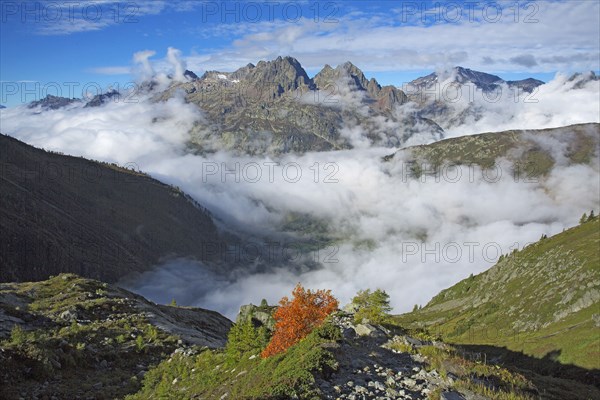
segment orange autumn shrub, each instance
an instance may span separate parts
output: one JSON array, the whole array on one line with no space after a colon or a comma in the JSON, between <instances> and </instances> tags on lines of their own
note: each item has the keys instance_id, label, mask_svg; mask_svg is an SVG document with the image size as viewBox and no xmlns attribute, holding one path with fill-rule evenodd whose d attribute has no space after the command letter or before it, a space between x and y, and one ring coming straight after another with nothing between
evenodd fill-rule
<instances>
[{"instance_id":1,"label":"orange autumn shrub","mask_svg":"<svg viewBox=\"0 0 600 400\"><path fill-rule=\"evenodd\" d=\"M281 299L279 307L276 311L273 316L276 322L274 332L270 342L261 354L261 357L266 358L285 351L305 337L315 328L322 324L326 317L338 308L338 302L332 294L330 290L319 290L313 291L304 289L299 283L294 289L292 293L293 297L291 300L286 297Z\"/></svg>"}]
</instances>

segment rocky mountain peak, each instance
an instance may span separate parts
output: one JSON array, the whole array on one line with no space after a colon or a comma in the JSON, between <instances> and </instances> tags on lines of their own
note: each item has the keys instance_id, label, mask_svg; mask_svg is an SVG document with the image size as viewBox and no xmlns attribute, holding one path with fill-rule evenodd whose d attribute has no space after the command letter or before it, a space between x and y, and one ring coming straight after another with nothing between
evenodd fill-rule
<instances>
[{"instance_id":1,"label":"rocky mountain peak","mask_svg":"<svg viewBox=\"0 0 600 400\"><path fill-rule=\"evenodd\" d=\"M517 87L529 93L531 93L535 88L544 84L545 82L532 78L528 78L526 79L514 81L509 81L505 82L507 83L509 87Z\"/></svg>"},{"instance_id":2,"label":"rocky mountain peak","mask_svg":"<svg viewBox=\"0 0 600 400\"><path fill-rule=\"evenodd\" d=\"M407 97L405 93L390 84L381 88L377 93L377 108L382 111L387 110L391 110L395 104L402 104L407 101Z\"/></svg>"},{"instance_id":3,"label":"rocky mountain peak","mask_svg":"<svg viewBox=\"0 0 600 400\"><path fill-rule=\"evenodd\" d=\"M359 90L369 91L369 85L370 83L366 78L361 70L349 61L347 61L334 69L327 65L315 76L313 80L318 88L323 89L336 83L341 79L346 79ZM370 94L377 93L379 84L375 81L371 86Z\"/></svg>"},{"instance_id":4,"label":"rocky mountain peak","mask_svg":"<svg viewBox=\"0 0 600 400\"><path fill-rule=\"evenodd\" d=\"M457 82L463 84L467 83L471 83L475 84L479 88L485 90L489 90L494 89L496 85L500 84L504 82L501 78L495 75L485 73L458 66L453 69L453 71L455 76L454 79Z\"/></svg>"},{"instance_id":5,"label":"rocky mountain peak","mask_svg":"<svg viewBox=\"0 0 600 400\"><path fill-rule=\"evenodd\" d=\"M199 77L193 72L189 70L185 70L184 74L183 74L185 78L191 81L195 81L199 79Z\"/></svg>"},{"instance_id":6,"label":"rocky mountain peak","mask_svg":"<svg viewBox=\"0 0 600 400\"><path fill-rule=\"evenodd\" d=\"M278 58L272 61L261 61L253 68L246 67L248 72L245 77L255 88L259 89L269 97L274 98L281 96L283 93L296 90L300 88L312 88L313 85L311 80L302 66L295 58L287 56L283 57L279 56Z\"/></svg>"},{"instance_id":7,"label":"rocky mountain peak","mask_svg":"<svg viewBox=\"0 0 600 400\"><path fill-rule=\"evenodd\" d=\"M328 64L325 64L323 68L322 67L322 71L329 71L334 69Z\"/></svg>"},{"instance_id":8,"label":"rocky mountain peak","mask_svg":"<svg viewBox=\"0 0 600 400\"><path fill-rule=\"evenodd\" d=\"M358 88L366 91L369 84L369 82L364 75L364 74L361 70L349 61L348 61L343 64L337 67L336 66L336 70L341 71L352 79L357 87Z\"/></svg>"},{"instance_id":9,"label":"rocky mountain peak","mask_svg":"<svg viewBox=\"0 0 600 400\"><path fill-rule=\"evenodd\" d=\"M118 101L121 95L116 89L112 89L104 93L102 93L94 96L85 106L85 108L92 107L97 107L102 105L110 101Z\"/></svg>"},{"instance_id":10,"label":"rocky mountain peak","mask_svg":"<svg viewBox=\"0 0 600 400\"><path fill-rule=\"evenodd\" d=\"M381 86L380 85L375 78L371 78L368 83L366 89L371 96L374 97L378 97L381 90Z\"/></svg>"},{"instance_id":11,"label":"rocky mountain peak","mask_svg":"<svg viewBox=\"0 0 600 400\"><path fill-rule=\"evenodd\" d=\"M45 110L55 110L66 106L80 100L76 99L72 99L48 94L45 98L36 101L32 101L27 107L31 109L33 108L40 107Z\"/></svg>"},{"instance_id":12,"label":"rocky mountain peak","mask_svg":"<svg viewBox=\"0 0 600 400\"><path fill-rule=\"evenodd\" d=\"M436 84L451 78L455 83L463 85L466 84L473 84L479 89L486 91L491 91L496 89L499 85L506 84L510 87L518 87L526 91L530 92L536 87L545 83L532 78L516 81L506 81L495 75L473 70L461 66L457 66L449 70L439 72L435 72L423 77L418 78L409 83L409 87L421 90L431 88Z\"/></svg>"}]
</instances>

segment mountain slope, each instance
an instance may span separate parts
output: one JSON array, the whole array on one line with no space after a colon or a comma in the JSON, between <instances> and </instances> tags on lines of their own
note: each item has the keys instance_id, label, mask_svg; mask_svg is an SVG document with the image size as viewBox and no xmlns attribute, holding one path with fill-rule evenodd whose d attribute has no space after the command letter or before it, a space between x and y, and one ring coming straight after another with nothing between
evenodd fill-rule
<instances>
[{"instance_id":1,"label":"mountain slope","mask_svg":"<svg viewBox=\"0 0 600 400\"><path fill-rule=\"evenodd\" d=\"M127 400L156 398L175 399L199 398L208 399L352 399L477 399L481 400L494 399L529 400L540 391L525 378L498 366L484 366L464 358L452 347L438 341L422 340L405 335L393 326L362 324L355 325L351 314L340 312L332 316L322 325L284 352L264 359L258 356L262 347L254 343L241 353L232 353L229 341L225 351L206 351L194 356L182 354L160 364L146 375L142 390ZM230 341L239 342L237 336L229 336Z\"/></svg>"},{"instance_id":2,"label":"mountain slope","mask_svg":"<svg viewBox=\"0 0 600 400\"><path fill-rule=\"evenodd\" d=\"M397 320L406 326L426 328L455 343L501 346L539 358L545 357L549 359L590 369L600 369L600 243L600 218L596 218L550 238L545 239L504 257L491 269L476 276L472 276L441 292L420 310L399 316Z\"/></svg>"},{"instance_id":3,"label":"mountain slope","mask_svg":"<svg viewBox=\"0 0 600 400\"><path fill-rule=\"evenodd\" d=\"M61 272L73 272L83 276L113 282L131 272L146 270L166 256L193 257L210 263L216 252L207 250L223 244L209 213L177 189L161 183L141 173L79 158L48 153L7 136L0 135L0 266L0 282L41 280Z\"/></svg>"},{"instance_id":4,"label":"mountain slope","mask_svg":"<svg viewBox=\"0 0 600 400\"><path fill-rule=\"evenodd\" d=\"M122 398L125 394L135 392L139 387L141 379L147 370L173 353L188 351L190 345L218 348L224 345L232 322L218 313L201 309L173 307L154 304L128 291L96 281L82 278L72 274L62 274L47 281L28 283L0 283L0 398L7 399L57 397L63 399L89 398L100 399Z\"/></svg>"},{"instance_id":5,"label":"mountain slope","mask_svg":"<svg viewBox=\"0 0 600 400\"><path fill-rule=\"evenodd\" d=\"M471 84L484 91L493 91L501 85L506 84L510 87L517 87L525 91L530 92L538 86L545 84L542 81L531 78L515 81L506 81L498 76L457 66L450 70L439 73L435 72L426 76L415 79L408 84L408 87L412 88L411 93L415 91L421 92L425 90L431 90L437 84L448 81L458 85Z\"/></svg>"},{"instance_id":6,"label":"mountain slope","mask_svg":"<svg viewBox=\"0 0 600 400\"><path fill-rule=\"evenodd\" d=\"M590 123L557 128L537 130L519 130L464 136L442 140L428 145L409 147L384 158L389 161L406 162L416 176L422 173L438 172L445 166L457 165L464 166L477 166L485 169L492 168L502 162L509 163L513 177L520 180L534 179L548 174L555 165L589 164L595 161L600 153L600 124Z\"/></svg>"}]
</instances>

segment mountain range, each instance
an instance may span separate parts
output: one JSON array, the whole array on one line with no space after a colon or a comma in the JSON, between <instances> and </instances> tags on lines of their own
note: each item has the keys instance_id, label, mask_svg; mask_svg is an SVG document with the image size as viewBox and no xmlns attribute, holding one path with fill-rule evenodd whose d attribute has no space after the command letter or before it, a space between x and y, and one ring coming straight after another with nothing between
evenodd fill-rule
<instances>
[{"instance_id":1,"label":"mountain range","mask_svg":"<svg viewBox=\"0 0 600 400\"><path fill-rule=\"evenodd\" d=\"M474 103L466 109L457 109L455 105L436 95L436 84L443 82L458 86L471 85L484 92L491 92L503 87L528 94L545 82L531 78L515 81L506 81L497 76L460 67L442 72L435 72L398 87L391 85L381 86L375 78L368 79L361 70L349 61L334 68L326 64L312 79L294 57L279 57L274 60L249 64L232 72L207 71L200 77L189 69L184 72L185 82L173 81L167 88L153 80L142 82L137 89L140 95L150 95L154 101L163 101L180 94L190 103L197 105L204 112L205 120L197 123L192 130L189 144L196 152L208 153L224 149L246 154L276 154L292 152L321 151L352 148L358 146L351 132L359 131L368 144L382 146L399 147L408 143L427 143L441 139L444 135L444 128L455 126L470 117L477 120L483 111ZM112 89L85 100L62 98L50 95L43 99L30 103L29 108L37 110L52 110L75 104L87 107L96 107L119 99L122 94ZM408 110L401 107L409 102L415 103L417 108ZM596 80L593 72L586 80ZM583 79L576 74L571 79Z\"/></svg>"},{"instance_id":2,"label":"mountain range","mask_svg":"<svg viewBox=\"0 0 600 400\"><path fill-rule=\"evenodd\" d=\"M527 92L532 92L535 88L544 84L544 82L533 78L529 78L516 81L506 81L498 76L457 66L450 70L444 71L439 73L435 72L423 77L414 80L408 83L407 87L414 88L419 91L431 90L435 85L443 82L447 82L451 84L472 84L484 91L493 91L502 85L506 85L511 88L518 88Z\"/></svg>"},{"instance_id":3,"label":"mountain range","mask_svg":"<svg viewBox=\"0 0 600 400\"><path fill-rule=\"evenodd\" d=\"M349 62L333 68L326 66L314 78L310 78L297 60L291 57L279 57L272 61L261 61L257 65L249 64L233 72L208 71L200 78L190 82L176 83L155 98L164 101L180 91L184 91L186 101L197 105L206 113L207 123L199 124L193 131L190 143L200 151L208 152L224 149L253 154L338 150L351 148L355 145L344 132L349 129L361 128L371 143L391 147L399 146L411 137L418 133L432 140L439 139L443 133L442 129L432 121L413 115L401 115L395 111L395 107L406 102L405 93L393 86L380 86L375 79L367 80L362 71ZM396 129L385 129L391 125Z\"/></svg>"}]
</instances>

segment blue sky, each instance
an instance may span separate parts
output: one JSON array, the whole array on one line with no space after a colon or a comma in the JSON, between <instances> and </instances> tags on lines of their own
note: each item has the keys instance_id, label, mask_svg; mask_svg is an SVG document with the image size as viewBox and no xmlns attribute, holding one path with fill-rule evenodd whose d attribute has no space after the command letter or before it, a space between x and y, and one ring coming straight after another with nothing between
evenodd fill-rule
<instances>
[{"instance_id":1,"label":"blue sky","mask_svg":"<svg viewBox=\"0 0 600 400\"><path fill-rule=\"evenodd\" d=\"M166 54L169 47L178 48L188 68L200 74L205 70L233 70L248 63L288 54L297 58L312 76L326 63L334 65L350 60L364 71L368 77L376 77L381 83L398 85L436 70L458 65L499 75L506 79L518 79L531 76L548 81L558 72L600 70L600 1L567 1L516 2L453 2L393 1L371 2L345 1L307 1L287 3L283 1L180 1L142 0L129 2L99 1L37 2L5 1L1 2L0 39L0 104L15 105L42 96L42 87L60 87L64 96L69 95L69 87L75 88L73 94L80 98L82 86L125 84L139 78L132 70L134 53L147 50L156 52L150 59L156 71L170 69Z\"/></svg>"}]
</instances>

